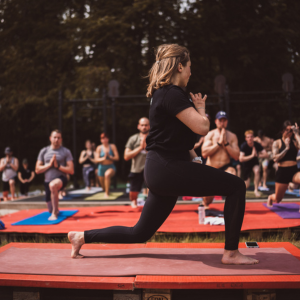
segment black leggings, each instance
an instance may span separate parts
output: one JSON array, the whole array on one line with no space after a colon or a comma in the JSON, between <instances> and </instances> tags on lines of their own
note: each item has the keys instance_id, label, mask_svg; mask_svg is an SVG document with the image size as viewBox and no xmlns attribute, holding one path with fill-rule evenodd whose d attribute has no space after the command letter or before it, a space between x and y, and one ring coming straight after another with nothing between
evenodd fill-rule
<instances>
[{"instance_id":1,"label":"black leggings","mask_svg":"<svg viewBox=\"0 0 300 300\"><path fill-rule=\"evenodd\" d=\"M101 229L97 229L84 232L84 238L86 243L98 242L113 243L143 243L150 239L168 217L176 203L178 196L211 196L218 195L227 196L224 209L225 227L225 250L234 250L238 249L239 235L243 220L245 207L245 195L246 189L244 181L238 177L208 166L197 163L181 160L167 160L161 155L153 151L149 151L147 155L144 174L146 183L150 191L139 220L134 227L115 226Z\"/></svg>"}]
</instances>

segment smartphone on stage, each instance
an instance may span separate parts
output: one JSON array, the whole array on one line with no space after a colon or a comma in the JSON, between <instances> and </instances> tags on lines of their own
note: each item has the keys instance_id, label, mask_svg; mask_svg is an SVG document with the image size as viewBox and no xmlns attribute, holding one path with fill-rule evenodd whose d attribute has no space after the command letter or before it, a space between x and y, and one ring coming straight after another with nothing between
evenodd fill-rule
<instances>
[{"instance_id":1,"label":"smartphone on stage","mask_svg":"<svg viewBox=\"0 0 300 300\"><path fill-rule=\"evenodd\" d=\"M245 243L247 248L259 248L259 246L257 242L247 242Z\"/></svg>"}]
</instances>

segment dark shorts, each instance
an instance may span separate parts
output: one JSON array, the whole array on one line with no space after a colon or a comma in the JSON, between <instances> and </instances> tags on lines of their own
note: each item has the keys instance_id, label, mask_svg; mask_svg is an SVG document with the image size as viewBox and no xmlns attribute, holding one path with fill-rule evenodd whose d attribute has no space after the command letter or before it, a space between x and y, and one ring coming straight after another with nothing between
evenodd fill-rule
<instances>
[{"instance_id":1,"label":"dark shorts","mask_svg":"<svg viewBox=\"0 0 300 300\"><path fill-rule=\"evenodd\" d=\"M234 167L231 162L217 169L224 171L226 171L229 167L233 167L234 169Z\"/></svg>"},{"instance_id":2,"label":"dark shorts","mask_svg":"<svg viewBox=\"0 0 300 300\"><path fill-rule=\"evenodd\" d=\"M143 186L144 180L144 171L143 171L139 173L133 173L131 172L128 177L130 182L130 191L133 192L140 192Z\"/></svg>"},{"instance_id":3,"label":"dark shorts","mask_svg":"<svg viewBox=\"0 0 300 300\"><path fill-rule=\"evenodd\" d=\"M10 190L9 181L2 181L3 191L4 192L9 191ZM16 175L15 177L11 178L12 179L16 181L16 177L17 179Z\"/></svg>"},{"instance_id":4,"label":"dark shorts","mask_svg":"<svg viewBox=\"0 0 300 300\"><path fill-rule=\"evenodd\" d=\"M279 183L288 184L291 182L292 182L293 176L299 171L297 167L297 165L289 167L278 167L278 169L275 176L275 182Z\"/></svg>"},{"instance_id":5,"label":"dark shorts","mask_svg":"<svg viewBox=\"0 0 300 300\"><path fill-rule=\"evenodd\" d=\"M51 200L51 192L49 187L49 183L51 182L44 182L45 192L45 196L46 196L45 198L46 202L50 202ZM59 190L63 190L66 186L68 181L67 177L62 175L57 178L54 179L59 179L61 180L63 184L61 189Z\"/></svg>"},{"instance_id":6,"label":"dark shorts","mask_svg":"<svg viewBox=\"0 0 300 300\"><path fill-rule=\"evenodd\" d=\"M257 165L257 164L246 165L246 166L242 164L242 171L243 175L242 176L244 181L248 180L250 177L252 170L253 172L253 167Z\"/></svg>"}]
</instances>

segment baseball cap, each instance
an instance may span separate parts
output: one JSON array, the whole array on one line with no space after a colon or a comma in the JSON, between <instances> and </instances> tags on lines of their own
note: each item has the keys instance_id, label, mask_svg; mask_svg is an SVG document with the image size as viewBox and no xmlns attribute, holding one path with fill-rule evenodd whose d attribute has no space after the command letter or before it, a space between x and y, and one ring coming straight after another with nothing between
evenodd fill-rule
<instances>
[{"instance_id":1,"label":"baseball cap","mask_svg":"<svg viewBox=\"0 0 300 300\"><path fill-rule=\"evenodd\" d=\"M215 119L219 119L223 118L228 119L227 117L227 113L223 111L220 111L216 114Z\"/></svg>"},{"instance_id":2,"label":"baseball cap","mask_svg":"<svg viewBox=\"0 0 300 300\"><path fill-rule=\"evenodd\" d=\"M10 147L6 147L4 153L7 154L11 153L12 151Z\"/></svg>"}]
</instances>

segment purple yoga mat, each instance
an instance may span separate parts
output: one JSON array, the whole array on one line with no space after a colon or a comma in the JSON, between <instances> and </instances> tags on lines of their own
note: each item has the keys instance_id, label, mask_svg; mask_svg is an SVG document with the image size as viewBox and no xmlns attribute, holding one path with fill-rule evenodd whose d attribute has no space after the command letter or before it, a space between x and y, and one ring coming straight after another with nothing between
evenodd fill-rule
<instances>
[{"instance_id":1,"label":"purple yoga mat","mask_svg":"<svg viewBox=\"0 0 300 300\"><path fill-rule=\"evenodd\" d=\"M287 203L273 204L273 207L268 207L267 204L264 203L263 205L268 208L272 211L279 215L281 218L286 219L300 219L300 215L299 210L300 206L298 204L292 203Z\"/></svg>"}]
</instances>

